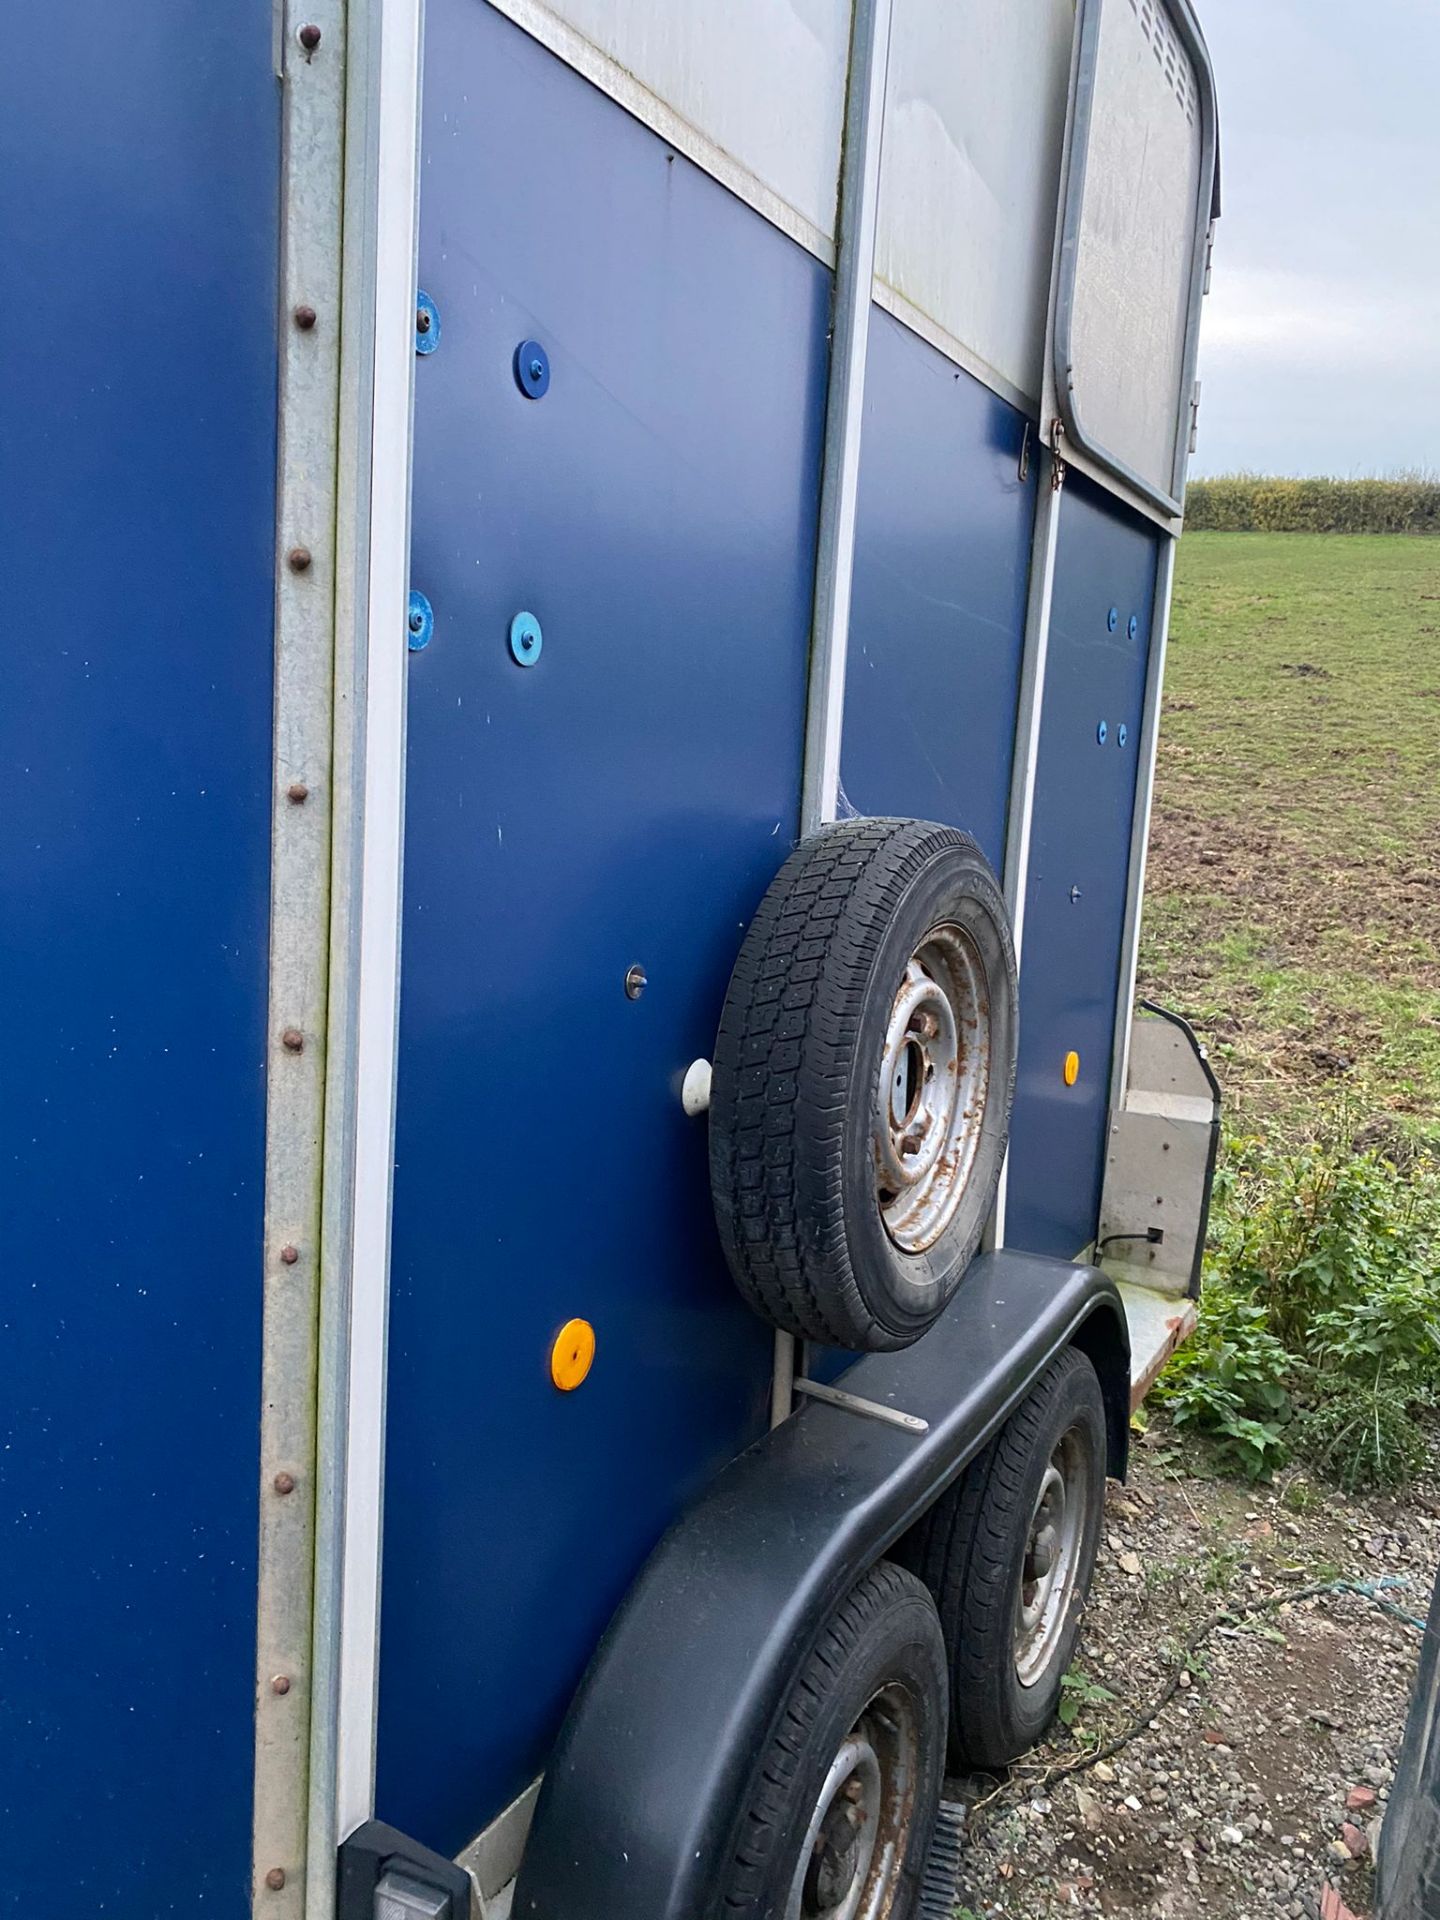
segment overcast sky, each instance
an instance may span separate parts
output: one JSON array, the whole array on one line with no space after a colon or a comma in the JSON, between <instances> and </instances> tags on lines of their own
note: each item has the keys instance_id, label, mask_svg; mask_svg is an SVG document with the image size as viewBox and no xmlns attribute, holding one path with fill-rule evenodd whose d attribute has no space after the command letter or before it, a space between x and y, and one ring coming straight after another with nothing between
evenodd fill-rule
<instances>
[{"instance_id":1,"label":"overcast sky","mask_svg":"<svg viewBox=\"0 0 1440 1920\"><path fill-rule=\"evenodd\" d=\"M1216 70L1221 120L1223 195L1211 294L1202 320L1200 437L1192 473L1210 474L1242 467L1277 473L1369 473L1404 467L1440 468L1440 0L1197 0Z\"/></svg>"}]
</instances>

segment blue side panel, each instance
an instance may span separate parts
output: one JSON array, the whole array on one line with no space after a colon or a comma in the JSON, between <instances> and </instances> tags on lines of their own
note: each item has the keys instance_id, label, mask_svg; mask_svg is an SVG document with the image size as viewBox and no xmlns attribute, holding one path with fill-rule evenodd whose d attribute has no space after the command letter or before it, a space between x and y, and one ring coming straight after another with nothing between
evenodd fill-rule
<instances>
[{"instance_id":1,"label":"blue side panel","mask_svg":"<svg viewBox=\"0 0 1440 1920\"><path fill-rule=\"evenodd\" d=\"M1025 418L878 308L872 313L861 462L842 772L845 795L859 814L907 816L950 823L973 833L998 872L1003 856L1035 501L1035 480L1018 478Z\"/></svg>"},{"instance_id":2,"label":"blue side panel","mask_svg":"<svg viewBox=\"0 0 1440 1920\"><path fill-rule=\"evenodd\" d=\"M0 549L9 626L0 721L0 1001L6 1009L0 1139L0 1360L4 1381L0 1428L0 1911L18 1915L248 1915L253 1726L266 974L271 739L279 121L270 0L182 0L154 9L58 0L43 17L11 7L0 30L0 220L7 293L0 305Z\"/></svg>"},{"instance_id":3,"label":"blue side panel","mask_svg":"<svg viewBox=\"0 0 1440 1920\"><path fill-rule=\"evenodd\" d=\"M1143 699L1153 615L1160 534L1112 503L1072 471L1062 497L1050 641L1038 759L1020 989L1020 1057L1013 1125L1006 1238L1018 1248L1070 1258L1092 1240L1098 1216ZM1073 1087L1064 1085L1064 1056L1073 1049L1080 1057L1080 1073Z\"/></svg>"},{"instance_id":4,"label":"blue side panel","mask_svg":"<svg viewBox=\"0 0 1440 1920\"><path fill-rule=\"evenodd\" d=\"M772 1338L742 1304L720 1257L709 1200L704 1124L686 1120L677 1096L685 1066L712 1051L720 1003L747 918L792 844L797 825L826 355L828 278L817 264L490 8L469 0L429 0L426 25L420 279L441 315L441 344L417 365L412 581L434 606L433 639L411 658L405 897L377 1812L446 1851L459 1847L534 1775L604 1624L657 1536L683 1503L763 1426ZM595 1324L598 1357L578 1392L556 1392L546 1371L553 1336L572 1315ZM533 338L549 363L544 397L526 397L514 349ZM541 646L511 654L512 620L533 614ZM636 1000L623 987L634 965L649 981Z\"/></svg>"}]
</instances>

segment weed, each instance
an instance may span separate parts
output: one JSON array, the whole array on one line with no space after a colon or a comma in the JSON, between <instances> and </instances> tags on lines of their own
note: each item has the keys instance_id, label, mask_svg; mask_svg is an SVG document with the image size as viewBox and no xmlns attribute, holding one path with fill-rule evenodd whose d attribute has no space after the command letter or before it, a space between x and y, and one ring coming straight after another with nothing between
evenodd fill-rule
<instances>
[{"instance_id":1,"label":"weed","mask_svg":"<svg viewBox=\"0 0 1440 1920\"><path fill-rule=\"evenodd\" d=\"M1060 1721L1068 1728L1073 1728L1081 1712L1086 1708L1112 1703L1116 1696L1106 1687L1092 1680L1078 1668L1072 1668L1061 1679L1062 1694L1057 1711Z\"/></svg>"},{"instance_id":2,"label":"weed","mask_svg":"<svg viewBox=\"0 0 1440 1920\"><path fill-rule=\"evenodd\" d=\"M1416 1419L1440 1399L1440 1169L1419 1158L1404 1171L1372 1150L1361 1151L1343 1126L1302 1149L1279 1153L1254 1140L1231 1142L1216 1190L1215 1226L1195 1337L1169 1364L1156 1389L1176 1425L1207 1435L1224 1465L1257 1478L1296 1456L1310 1461L1349 1488L1405 1482L1425 1463L1426 1441ZM1301 1511L1308 1495L1287 1488L1287 1502Z\"/></svg>"}]
</instances>

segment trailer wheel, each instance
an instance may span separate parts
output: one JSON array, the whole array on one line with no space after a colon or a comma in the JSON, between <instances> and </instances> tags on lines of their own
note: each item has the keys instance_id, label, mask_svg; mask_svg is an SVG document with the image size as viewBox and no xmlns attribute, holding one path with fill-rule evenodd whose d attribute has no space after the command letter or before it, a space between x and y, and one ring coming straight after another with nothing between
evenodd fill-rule
<instances>
[{"instance_id":1,"label":"trailer wheel","mask_svg":"<svg viewBox=\"0 0 1440 1920\"><path fill-rule=\"evenodd\" d=\"M898 1566L881 1561L861 1579L827 1621L795 1679L766 1751L759 1756L735 1830L737 1837L728 1873L713 1902L713 1910L731 1920L901 1920L911 1913L928 1851L943 1779L947 1686L944 1643L933 1600L920 1581Z\"/></svg>"},{"instance_id":2,"label":"trailer wheel","mask_svg":"<svg viewBox=\"0 0 1440 1920\"><path fill-rule=\"evenodd\" d=\"M1013 1094L1017 1032L1014 953L1000 889L975 841L953 828L913 821L861 820L828 829L793 852L770 887L747 933L727 992L716 1049L710 1119L711 1182L719 1230L734 1277L753 1307L781 1330L845 1347L876 1352L904 1347L923 1335L950 1300L977 1248L1000 1174Z\"/></svg>"},{"instance_id":3,"label":"trailer wheel","mask_svg":"<svg viewBox=\"0 0 1440 1920\"><path fill-rule=\"evenodd\" d=\"M936 1598L948 1650L951 1681L950 1754L954 1766L991 1769L1008 1765L1041 1738L1056 1712L1092 1576L1102 1520L1106 1463L1105 1415L1099 1382L1089 1359L1072 1347L1053 1362L997 1435L968 1466L958 1483L935 1504L899 1551Z\"/></svg>"}]
</instances>

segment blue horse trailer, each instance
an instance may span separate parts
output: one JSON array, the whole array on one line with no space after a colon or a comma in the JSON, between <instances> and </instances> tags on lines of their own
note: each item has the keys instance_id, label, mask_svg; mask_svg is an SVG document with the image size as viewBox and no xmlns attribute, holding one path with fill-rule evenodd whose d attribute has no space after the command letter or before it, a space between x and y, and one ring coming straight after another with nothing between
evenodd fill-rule
<instances>
[{"instance_id":1,"label":"blue horse trailer","mask_svg":"<svg viewBox=\"0 0 1440 1920\"><path fill-rule=\"evenodd\" d=\"M1136 955L1172 567L1194 425L1196 336L1218 199L1215 89L1190 0L187 0L141 9L54 0L40 42L16 14L3 61L3 511L12 639L4 725L5 1391L0 1910L18 1916L543 1920L903 1920L915 1911L946 1762L1003 1766L1045 1729L1079 1629L1108 1473L1123 1474L1130 1409L1194 1316L1219 1094L1184 1021L1136 1001Z\"/></svg>"}]
</instances>

